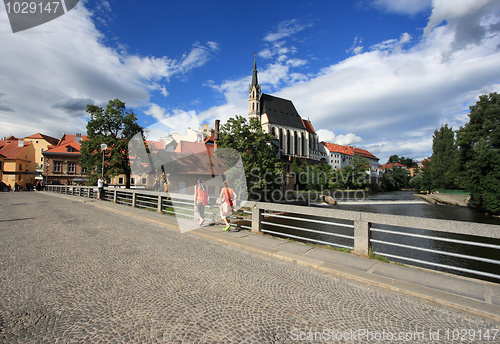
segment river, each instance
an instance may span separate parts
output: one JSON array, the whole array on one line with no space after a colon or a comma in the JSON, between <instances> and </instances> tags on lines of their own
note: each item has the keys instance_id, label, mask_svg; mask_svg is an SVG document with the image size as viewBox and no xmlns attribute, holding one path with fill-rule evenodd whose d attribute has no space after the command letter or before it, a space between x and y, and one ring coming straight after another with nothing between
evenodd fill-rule
<instances>
[{"instance_id":1,"label":"river","mask_svg":"<svg viewBox=\"0 0 500 344\"><path fill-rule=\"evenodd\" d=\"M387 201L421 200L413 196L413 192L400 191L365 195L364 201L369 201L370 204L356 203L342 204L342 202L335 206L328 206L335 209L339 209L429 218L483 223L500 225L500 218L487 215L481 212L465 207L437 204L429 204L424 201L411 204L388 204ZM434 264L454 266L460 269L469 269L497 275L500 275L500 265L496 264L449 256L438 253L426 252L378 243L373 243L373 250L378 253L400 256L412 259L429 261ZM377 232L372 232L372 239L376 240L394 242L405 245L417 246L426 249L449 252L494 260L498 260L500 250L496 249L446 242L430 239L410 237ZM428 236L481 242L500 246L500 240L475 237L391 226L376 225L377 228ZM465 271L461 271L394 258L390 258L391 261L427 268L500 283L500 278L482 276ZM327 241L331 240L331 236L294 230L268 224L269 229L293 235L307 236L312 239ZM332 230L332 226L321 224L309 224L307 228L329 232L333 231L340 234L352 235L352 229L340 228ZM306 225L306 222L276 218L269 218L265 221L279 224L297 226ZM341 238L334 241L342 245L353 246L353 240ZM310 206L327 206L317 203ZM298 216L307 219L312 217L304 216ZM332 221L327 218L320 220Z\"/></svg>"}]
</instances>

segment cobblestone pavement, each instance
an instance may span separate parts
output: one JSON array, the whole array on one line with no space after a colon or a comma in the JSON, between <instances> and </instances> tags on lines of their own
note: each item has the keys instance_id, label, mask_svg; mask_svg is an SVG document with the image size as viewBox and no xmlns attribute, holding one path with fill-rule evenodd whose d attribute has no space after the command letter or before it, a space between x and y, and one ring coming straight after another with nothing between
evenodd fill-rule
<instances>
[{"instance_id":1,"label":"cobblestone pavement","mask_svg":"<svg viewBox=\"0 0 500 344\"><path fill-rule=\"evenodd\" d=\"M192 343L282 343L330 341L363 343L383 342L405 336L393 342L449 343L455 338L455 342L500 343L499 324L461 312L437 306L422 300L346 280L327 274L188 234L183 234L149 222L123 216L94 206L94 201L83 202L32 192L11 193L0 193L0 342L29 342L44 343L98 342L106 343L129 342Z\"/></svg>"}]
</instances>

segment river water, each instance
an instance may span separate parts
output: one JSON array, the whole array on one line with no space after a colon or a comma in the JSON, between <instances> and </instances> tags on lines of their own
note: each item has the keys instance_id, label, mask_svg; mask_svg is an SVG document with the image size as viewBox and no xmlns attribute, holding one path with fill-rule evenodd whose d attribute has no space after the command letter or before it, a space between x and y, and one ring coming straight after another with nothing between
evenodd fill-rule
<instances>
[{"instance_id":1,"label":"river water","mask_svg":"<svg viewBox=\"0 0 500 344\"><path fill-rule=\"evenodd\" d=\"M425 249L450 252L462 255L467 255L495 261L499 260L498 264L444 255L440 253L410 249L379 243L372 243L373 251L380 254L394 255L416 260L423 260L439 266L395 258L388 258L392 261L490 281L500 283L500 278L488 276L484 276L469 272L446 268L438 265L447 265L463 269L467 269L479 271L489 274L500 275L500 249L478 247L465 244L452 243L430 239L412 237L376 232L372 232L372 240L394 242L404 245L416 246ZM484 223L499 225L500 231L500 218L487 215L469 208L456 206L439 204L433 205L423 201L413 204L387 204L387 201L420 200L414 196L412 192L400 191L367 195L364 200L371 204L356 203L344 204L340 203L332 208L348 210L439 219ZM268 224L263 227L273 231L306 237L353 247L353 239L340 238L322 234L312 233L281 227L278 224L299 227L306 227L315 230L353 236L353 230L345 227L334 227L324 224L307 222L319 219L302 215L297 215L305 221L298 219L293 221L281 218L266 218ZM446 238L486 243L500 246L500 240L451 234L446 233L391 226L376 225L376 229L389 230L427 236L435 238ZM333 220L325 218L319 220L329 222ZM310 206L326 206L318 203ZM348 220L341 223L349 224Z\"/></svg>"}]
</instances>

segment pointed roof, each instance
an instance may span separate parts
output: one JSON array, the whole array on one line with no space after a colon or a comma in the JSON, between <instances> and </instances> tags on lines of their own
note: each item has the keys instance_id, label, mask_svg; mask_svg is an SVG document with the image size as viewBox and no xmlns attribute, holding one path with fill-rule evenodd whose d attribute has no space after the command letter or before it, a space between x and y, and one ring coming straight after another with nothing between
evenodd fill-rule
<instances>
[{"instance_id":1,"label":"pointed roof","mask_svg":"<svg viewBox=\"0 0 500 344\"><path fill-rule=\"evenodd\" d=\"M252 81L251 85L254 86L258 86L257 68L256 65L256 56L254 56L254 67L253 72Z\"/></svg>"},{"instance_id":2,"label":"pointed roof","mask_svg":"<svg viewBox=\"0 0 500 344\"><path fill-rule=\"evenodd\" d=\"M309 120L305 120L303 119L302 121L307 131L308 132L312 134L316 134L311 122Z\"/></svg>"},{"instance_id":3,"label":"pointed roof","mask_svg":"<svg viewBox=\"0 0 500 344\"><path fill-rule=\"evenodd\" d=\"M261 113L267 115L269 123L283 126L287 126L301 129L305 129L302 119L291 101L286 99L281 98L266 94L262 94L261 99Z\"/></svg>"},{"instance_id":4,"label":"pointed roof","mask_svg":"<svg viewBox=\"0 0 500 344\"><path fill-rule=\"evenodd\" d=\"M378 158L368 151L366 150L355 147L349 146L344 146L336 144L324 142L320 142L328 149L329 152L333 152L340 153L352 156L354 155L358 155L367 158L376 160L380 160Z\"/></svg>"},{"instance_id":5,"label":"pointed roof","mask_svg":"<svg viewBox=\"0 0 500 344\"><path fill-rule=\"evenodd\" d=\"M24 152L24 150L32 144L29 141L24 143L23 147L19 147L18 141L16 140L17 141L13 141L6 143L0 149L0 155L4 155L5 159L14 160L18 159L25 160L18 157Z\"/></svg>"},{"instance_id":6,"label":"pointed roof","mask_svg":"<svg viewBox=\"0 0 500 344\"><path fill-rule=\"evenodd\" d=\"M50 144L52 145L56 145L57 144L59 140L55 138L39 133L38 133L25 137L27 139L42 139L46 141Z\"/></svg>"}]
</instances>

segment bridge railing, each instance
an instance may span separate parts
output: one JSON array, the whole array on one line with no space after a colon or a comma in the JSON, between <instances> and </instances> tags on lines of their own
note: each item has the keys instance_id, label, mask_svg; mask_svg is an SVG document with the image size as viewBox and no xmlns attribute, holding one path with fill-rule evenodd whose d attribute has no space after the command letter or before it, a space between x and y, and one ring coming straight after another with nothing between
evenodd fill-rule
<instances>
[{"instance_id":1,"label":"bridge railing","mask_svg":"<svg viewBox=\"0 0 500 344\"><path fill-rule=\"evenodd\" d=\"M310 243L352 249L355 254L367 256L373 253L412 265L421 266L468 275L480 276L498 281L500 277L498 273L500 264L500 226L496 225L457 221L444 220L343 210L330 208L314 207L248 201L243 205L247 210L240 210L248 215L248 219L239 218L239 226L257 233L264 233ZM105 188L105 199L116 203L153 210L158 212L190 218L194 218L193 195L169 194L138 189ZM98 187L64 186L49 185L47 190L65 194L96 198ZM206 211L206 218L219 219L217 202L213 197Z\"/></svg>"}]
</instances>

